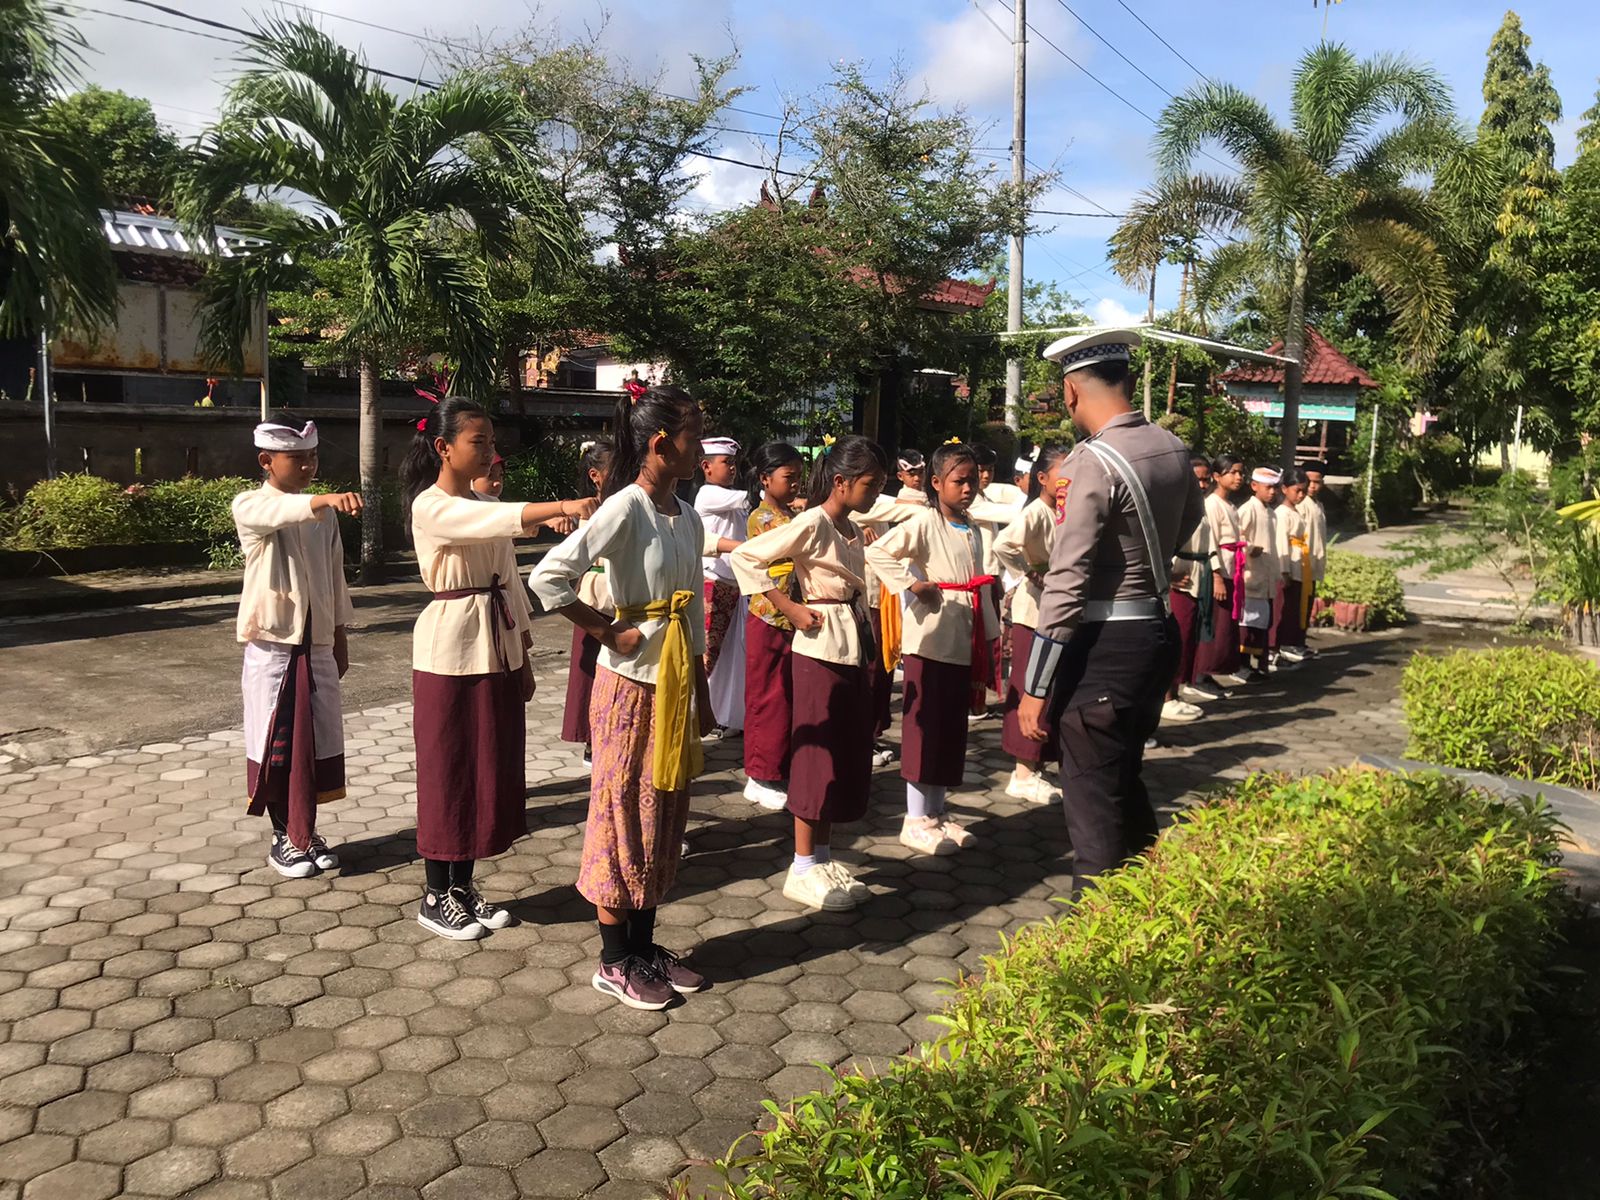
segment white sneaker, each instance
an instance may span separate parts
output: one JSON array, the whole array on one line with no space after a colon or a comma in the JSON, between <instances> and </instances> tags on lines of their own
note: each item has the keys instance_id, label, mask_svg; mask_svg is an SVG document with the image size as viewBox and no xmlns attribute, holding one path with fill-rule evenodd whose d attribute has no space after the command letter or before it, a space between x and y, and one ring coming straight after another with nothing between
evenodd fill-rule
<instances>
[{"instance_id":1,"label":"white sneaker","mask_svg":"<svg viewBox=\"0 0 1600 1200\"><path fill-rule=\"evenodd\" d=\"M1203 715L1203 710L1197 705L1181 700L1168 700L1163 704L1162 715L1162 720L1171 722L1180 723L1194 721Z\"/></svg>"},{"instance_id":2,"label":"white sneaker","mask_svg":"<svg viewBox=\"0 0 1600 1200\"><path fill-rule=\"evenodd\" d=\"M887 765L897 757L897 752L893 746L885 742L879 742L874 745L872 756L872 762L875 767Z\"/></svg>"},{"instance_id":3,"label":"white sneaker","mask_svg":"<svg viewBox=\"0 0 1600 1200\"><path fill-rule=\"evenodd\" d=\"M938 818L928 817L912 817L908 815L904 820L899 837L900 843L922 854L945 855L955 853L957 845L947 837Z\"/></svg>"},{"instance_id":4,"label":"white sneaker","mask_svg":"<svg viewBox=\"0 0 1600 1200\"><path fill-rule=\"evenodd\" d=\"M1237 673L1230 674L1217 674L1211 676L1213 683L1225 688L1246 686L1250 681L1247 676Z\"/></svg>"},{"instance_id":5,"label":"white sneaker","mask_svg":"<svg viewBox=\"0 0 1600 1200\"><path fill-rule=\"evenodd\" d=\"M1197 704L1202 704L1212 701L1229 698L1229 693L1213 685L1197 681L1196 683L1182 685L1179 690L1179 698Z\"/></svg>"},{"instance_id":6,"label":"white sneaker","mask_svg":"<svg viewBox=\"0 0 1600 1200\"><path fill-rule=\"evenodd\" d=\"M986 707L984 711L976 713L969 712L967 720L970 725L986 719L991 715L989 711Z\"/></svg>"},{"instance_id":7,"label":"white sneaker","mask_svg":"<svg viewBox=\"0 0 1600 1200\"><path fill-rule=\"evenodd\" d=\"M1156 738L1150 737L1145 741L1144 748L1146 751L1159 748L1159 744Z\"/></svg>"},{"instance_id":8,"label":"white sneaker","mask_svg":"<svg viewBox=\"0 0 1600 1200\"><path fill-rule=\"evenodd\" d=\"M1286 646L1280 649L1279 653L1280 657L1294 663L1300 663L1305 662L1308 656L1304 650L1298 647Z\"/></svg>"},{"instance_id":9,"label":"white sneaker","mask_svg":"<svg viewBox=\"0 0 1600 1200\"><path fill-rule=\"evenodd\" d=\"M1020 778L1014 771L1008 780L1005 790L1007 796L1038 804L1050 804L1058 797L1059 793L1042 774L1036 772L1025 778Z\"/></svg>"},{"instance_id":10,"label":"white sneaker","mask_svg":"<svg viewBox=\"0 0 1600 1200\"><path fill-rule=\"evenodd\" d=\"M940 830L944 837L958 848L965 848L975 843L977 839L967 828L941 815L938 819Z\"/></svg>"},{"instance_id":11,"label":"white sneaker","mask_svg":"<svg viewBox=\"0 0 1600 1200\"><path fill-rule=\"evenodd\" d=\"M868 886L855 878L844 864L831 859L828 863L820 864L821 868L827 870L836 883L847 891L857 903L871 898L872 893Z\"/></svg>"},{"instance_id":12,"label":"white sneaker","mask_svg":"<svg viewBox=\"0 0 1600 1200\"><path fill-rule=\"evenodd\" d=\"M1267 663L1266 669L1268 673L1291 672L1300 668L1301 664L1298 660L1291 659L1285 656L1270 657Z\"/></svg>"},{"instance_id":13,"label":"white sneaker","mask_svg":"<svg viewBox=\"0 0 1600 1200\"><path fill-rule=\"evenodd\" d=\"M320 871L328 871L336 869L340 866L340 859L330 849L320 835L312 833L308 851Z\"/></svg>"},{"instance_id":14,"label":"white sneaker","mask_svg":"<svg viewBox=\"0 0 1600 1200\"><path fill-rule=\"evenodd\" d=\"M769 811L778 811L783 809L787 802L787 788L753 779L748 779L743 794L746 799Z\"/></svg>"},{"instance_id":15,"label":"white sneaker","mask_svg":"<svg viewBox=\"0 0 1600 1200\"><path fill-rule=\"evenodd\" d=\"M856 900L827 868L833 864L816 864L804 873L798 873L791 864L782 891L784 897L810 908L831 911L845 911L855 907Z\"/></svg>"}]
</instances>

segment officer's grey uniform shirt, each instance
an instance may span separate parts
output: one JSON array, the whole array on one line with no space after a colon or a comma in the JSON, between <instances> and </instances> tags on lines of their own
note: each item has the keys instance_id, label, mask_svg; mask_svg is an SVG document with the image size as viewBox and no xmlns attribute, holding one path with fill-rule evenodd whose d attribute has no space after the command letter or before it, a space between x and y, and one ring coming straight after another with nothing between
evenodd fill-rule
<instances>
[{"instance_id":1,"label":"officer's grey uniform shirt","mask_svg":"<svg viewBox=\"0 0 1600 1200\"><path fill-rule=\"evenodd\" d=\"M1140 522L1129 488L1088 449L1087 442L1099 441L1118 451L1129 462L1145 489L1162 544L1155 550L1168 562L1204 517L1203 500L1190 464L1190 453L1178 438L1133 411L1114 417L1095 435L1073 449L1063 473L1069 481L1041 599L1037 633L1053 641L1065 642L1079 623L1087 602L1141 599L1158 595Z\"/></svg>"}]
</instances>

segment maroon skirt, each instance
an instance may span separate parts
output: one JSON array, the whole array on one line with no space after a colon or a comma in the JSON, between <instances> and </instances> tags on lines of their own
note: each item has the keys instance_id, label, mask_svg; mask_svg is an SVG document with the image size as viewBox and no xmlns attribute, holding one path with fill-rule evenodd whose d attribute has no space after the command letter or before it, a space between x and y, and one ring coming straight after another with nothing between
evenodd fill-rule
<instances>
[{"instance_id":1,"label":"maroon skirt","mask_svg":"<svg viewBox=\"0 0 1600 1200\"><path fill-rule=\"evenodd\" d=\"M1197 640L1198 634L1199 600L1185 592L1174 589L1170 593L1172 613L1178 628L1180 637L1180 658L1174 688L1194 683L1199 646Z\"/></svg>"},{"instance_id":2,"label":"maroon skirt","mask_svg":"<svg viewBox=\"0 0 1600 1200\"><path fill-rule=\"evenodd\" d=\"M867 812L872 763L872 701L865 667L841 665L796 654L791 658L794 695L790 746L792 759L787 808L791 814L808 821L845 822L860 820Z\"/></svg>"},{"instance_id":3,"label":"maroon skirt","mask_svg":"<svg viewBox=\"0 0 1600 1200\"><path fill-rule=\"evenodd\" d=\"M590 704L600 643L588 635L579 627L574 624L569 664L569 671L561 737L565 742L589 745L592 741L589 717Z\"/></svg>"},{"instance_id":4,"label":"maroon skirt","mask_svg":"<svg viewBox=\"0 0 1600 1200\"><path fill-rule=\"evenodd\" d=\"M1226 675L1236 673L1240 666L1240 650L1239 627L1233 616L1232 603L1234 581L1224 578L1226 596L1221 600L1214 600L1214 636L1212 640L1197 647L1195 670L1197 675Z\"/></svg>"},{"instance_id":5,"label":"maroon skirt","mask_svg":"<svg viewBox=\"0 0 1600 1200\"><path fill-rule=\"evenodd\" d=\"M755 615L746 615L746 674L744 752L744 769L750 779L772 784L790 779L790 733L794 692L792 672L792 631L776 628Z\"/></svg>"},{"instance_id":6,"label":"maroon skirt","mask_svg":"<svg viewBox=\"0 0 1600 1200\"><path fill-rule=\"evenodd\" d=\"M439 675L413 670L414 736L417 764L417 850L423 858L447 861L477 860L500 854L526 832L525 785L525 709L516 672L458 676Z\"/></svg>"},{"instance_id":7,"label":"maroon skirt","mask_svg":"<svg viewBox=\"0 0 1600 1200\"><path fill-rule=\"evenodd\" d=\"M881 612L878 607L870 607L869 613L874 649L873 658L867 669L872 702L873 738L880 739L886 734L892 722L892 701L893 675L884 667Z\"/></svg>"},{"instance_id":8,"label":"maroon skirt","mask_svg":"<svg viewBox=\"0 0 1600 1200\"><path fill-rule=\"evenodd\" d=\"M1013 624L1010 628L1011 648L1010 670L1005 700L1001 742L1003 750L1019 761L1036 765L1044 761L1060 762L1059 738L1054 721L1046 721L1047 741L1040 743L1026 737L1021 733L1017 712L1026 679L1034 631L1026 626Z\"/></svg>"},{"instance_id":9,"label":"maroon skirt","mask_svg":"<svg viewBox=\"0 0 1600 1200\"><path fill-rule=\"evenodd\" d=\"M973 691L971 664L949 664L908 654L903 657L904 714L902 733L901 775L906 781L934 786L957 786L963 782L968 732L968 717Z\"/></svg>"},{"instance_id":10,"label":"maroon skirt","mask_svg":"<svg viewBox=\"0 0 1600 1200\"><path fill-rule=\"evenodd\" d=\"M1274 650L1281 646L1302 647L1306 640L1306 630L1300 619L1302 584L1297 580L1286 580L1282 585L1278 600L1278 605L1272 630L1271 646Z\"/></svg>"}]
</instances>

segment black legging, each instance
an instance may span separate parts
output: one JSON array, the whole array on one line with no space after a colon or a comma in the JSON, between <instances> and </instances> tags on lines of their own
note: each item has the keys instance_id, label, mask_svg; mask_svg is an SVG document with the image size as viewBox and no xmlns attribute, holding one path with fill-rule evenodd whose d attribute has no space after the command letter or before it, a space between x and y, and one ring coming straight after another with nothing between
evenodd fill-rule
<instances>
[{"instance_id":1,"label":"black legging","mask_svg":"<svg viewBox=\"0 0 1600 1200\"><path fill-rule=\"evenodd\" d=\"M444 892L457 888L467 888L471 885L475 862L471 860L459 861L448 861L424 859L426 882L428 888L433 891Z\"/></svg>"}]
</instances>

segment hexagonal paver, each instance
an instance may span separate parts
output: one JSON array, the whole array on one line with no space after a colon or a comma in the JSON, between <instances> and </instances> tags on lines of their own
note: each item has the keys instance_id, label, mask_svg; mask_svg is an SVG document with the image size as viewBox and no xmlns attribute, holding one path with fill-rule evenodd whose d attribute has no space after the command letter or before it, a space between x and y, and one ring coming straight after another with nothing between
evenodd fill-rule
<instances>
[{"instance_id":1,"label":"hexagonal paver","mask_svg":"<svg viewBox=\"0 0 1600 1200\"><path fill-rule=\"evenodd\" d=\"M636 1133L674 1135L681 1133L699 1120L700 1115L692 1103L687 1102L685 1096L664 1092L645 1092L621 1107L619 1115L628 1131Z\"/></svg>"},{"instance_id":2,"label":"hexagonal paver","mask_svg":"<svg viewBox=\"0 0 1600 1200\"><path fill-rule=\"evenodd\" d=\"M514 1170L514 1178L523 1196L567 1200L572 1197L586 1194L606 1180L605 1171L594 1153L556 1148L545 1150Z\"/></svg>"},{"instance_id":3,"label":"hexagonal paver","mask_svg":"<svg viewBox=\"0 0 1600 1200\"><path fill-rule=\"evenodd\" d=\"M259 1105L232 1102L210 1103L179 1119L174 1126L176 1140L181 1143L215 1147L225 1147L258 1130L262 1124L263 1116Z\"/></svg>"},{"instance_id":4,"label":"hexagonal paver","mask_svg":"<svg viewBox=\"0 0 1600 1200\"><path fill-rule=\"evenodd\" d=\"M270 1128L261 1130L233 1143L224 1151L223 1160L228 1175L270 1179L312 1155L311 1139L304 1133L296 1130Z\"/></svg>"},{"instance_id":5,"label":"hexagonal paver","mask_svg":"<svg viewBox=\"0 0 1600 1200\"><path fill-rule=\"evenodd\" d=\"M422 1192L424 1200L518 1200L518 1187L509 1171L490 1167L465 1165L456 1168L427 1185Z\"/></svg>"},{"instance_id":6,"label":"hexagonal paver","mask_svg":"<svg viewBox=\"0 0 1600 1200\"><path fill-rule=\"evenodd\" d=\"M365 1170L359 1161L319 1155L285 1171L270 1183L273 1200L343 1200L363 1190L366 1182ZM377 1197L380 1193L373 1191L372 1196Z\"/></svg>"},{"instance_id":7,"label":"hexagonal paver","mask_svg":"<svg viewBox=\"0 0 1600 1200\"><path fill-rule=\"evenodd\" d=\"M623 1135L626 1131L613 1110L580 1104L570 1104L539 1123L539 1130L547 1145L553 1148L597 1151Z\"/></svg>"},{"instance_id":8,"label":"hexagonal paver","mask_svg":"<svg viewBox=\"0 0 1600 1200\"><path fill-rule=\"evenodd\" d=\"M90 1162L79 1161L65 1164L30 1180L23 1192L23 1200L109 1200L120 1192L121 1184L121 1171L114 1166Z\"/></svg>"},{"instance_id":9,"label":"hexagonal paver","mask_svg":"<svg viewBox=\"0 0 1600 1200\"><path fill-rule=\"evenodd\" d=\"M481 1104L476 1099L456 1097L435 1097L423 1101L401 1114L400 1123L406 1134L412 1137L433 1137L454 1138L485 1120Z\"/></svg>"},{"instance_id":10,"label":"hexagonal paver","mask_svg":"<svg viewBox=\"0 0 1600 1200\"><path fill-rule=\"evenodd\" d=\"M452 1144L446 1140L431 1137L409 1136L393 1143L376 1152L366 1160L368 1181L374 1185L387 1183L419 1188L453 1169L458 1163Z\"/></svg>"},{"instance_id":11,"label":"hexagonal paver","mask_svg":"<svg viewBox=\"0 0 1600 1200\"><path fill-rule=\"evenodd\" d=\"M400 1123L393 1117L385 1114L350 1114L340 1118L315 1131L313 1138L318 1154L362 1158L371 1154L401 1137Z\"/></svg>"},{"instance_id":12,"label":"hexagonal paver","mask_svg":"<svg viewBox=\"0 0 1600 1200\"><path fill-rule=\"evenodd\" d=\"M156 1152L130 1165L126 1170L124 1178L127 1189L132 1193L166 1197L180 1196L215 1177L220 1167L218 1155L211 1149L192 1146L174 1146Z\"/></svg>"},{"instance_id":13,"label":"hexagonal paver","mask_svg":"<svg viewBox=\"0 0 1600 1200\"><path fill-rule=\"evenodd\" d=\"M532 1124L516 1121L490 1120L464 1133L455 1140L458 1155L463 1164L493 1166L511 1168L544 1149L545 1143L537 1128Z\"/></svg>"}]
</instances>

